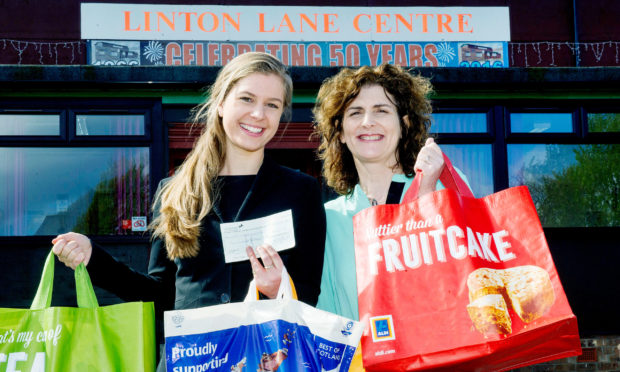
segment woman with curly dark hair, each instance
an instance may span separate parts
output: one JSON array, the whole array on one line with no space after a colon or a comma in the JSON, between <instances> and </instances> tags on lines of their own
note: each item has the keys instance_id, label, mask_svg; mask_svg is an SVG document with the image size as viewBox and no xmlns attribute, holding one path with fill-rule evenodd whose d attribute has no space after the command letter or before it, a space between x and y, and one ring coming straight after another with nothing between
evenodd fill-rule
<instances>
[{"instance_id":1,"label":"woman with curly dark hair","mask_svg":"<svg viewBox=\"0 0 620 372\"><path fill-rule=\"evenodd\" d=\"M384 64L376 67L365 66L358 69L343 69L336 75L326 80L320 88L314 109L316 132L321 138L319 154L324 163L323 172L328 184L342 196L325 204L327 220L327 233L321 290L317 307L353 319L359 319L358 308L352 217L358 212L373 205L399 203L412 182L416 172L423 172L419 195L424 195L443 187L438 180L444 166L442 151L428 135L430 123L431 106L428 96L432 90L429 80L420 76L415 76L397 66Z\"/></svg>"}]
</instances>

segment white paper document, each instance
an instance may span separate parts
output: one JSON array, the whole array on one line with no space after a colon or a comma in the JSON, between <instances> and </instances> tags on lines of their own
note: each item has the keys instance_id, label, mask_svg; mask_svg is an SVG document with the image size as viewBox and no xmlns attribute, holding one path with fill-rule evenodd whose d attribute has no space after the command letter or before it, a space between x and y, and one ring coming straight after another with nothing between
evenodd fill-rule
<instances>
[{"instance_id":1,"label":"white paper document","mask_svg":"<svg viewBox=\"0 0 620 372\"><path fill-rule=\"evenodd\" d=\"M262 244L269 244L277 251L295 247L295 240L292 216L292 210L287 210L272 215L256 219L229 223L222 223L220 226L226 263L242 261L249 259L246 252L246 247L250 246L255 249Z\"/></svg>"}]
</instances>

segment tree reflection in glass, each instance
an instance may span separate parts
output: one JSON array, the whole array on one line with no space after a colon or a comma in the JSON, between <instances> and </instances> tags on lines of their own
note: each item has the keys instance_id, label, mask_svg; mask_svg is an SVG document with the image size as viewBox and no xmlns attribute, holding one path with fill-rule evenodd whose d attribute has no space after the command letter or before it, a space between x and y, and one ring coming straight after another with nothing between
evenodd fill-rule
<instances>
[{"instance_id":1,"label":"tree reflection in glass","mask_svg":"<svg viewBox=\"0 0 620 372\"><path fill-rule=\"evenodd\" d=\"M620 226L620 145L616 144L571 145L563 144L508 144L509 186L524 185L528 186L543 226L548 227L563 227Z\"/></svg>"}]
</instances>

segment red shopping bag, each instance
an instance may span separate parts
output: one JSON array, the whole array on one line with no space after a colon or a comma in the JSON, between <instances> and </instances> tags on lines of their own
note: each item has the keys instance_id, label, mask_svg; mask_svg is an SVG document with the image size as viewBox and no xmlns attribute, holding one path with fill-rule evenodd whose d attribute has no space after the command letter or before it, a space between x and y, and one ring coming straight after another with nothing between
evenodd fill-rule
<instances>
[{"instance_id":1,"label":"red shopping bag","mask_svg":"<svg viewBox=\"0 0 620 372\"><path fill-rule=\"evenodd\" d=\"M354 217L355 250L360 320L366 327L362 337L363 363L368 371L391 370L399 371L434 368L468 371L490 371L505 370L565 357L579 355L581 351L576 318L572 312L559 279L539 220L528 190L525 186L510 188L477 200L444 155L447 164L440 180L447 188L416 199L421 177L417 176L400 205L381 205L366 209Z\"/></svg>"}]
</instances>

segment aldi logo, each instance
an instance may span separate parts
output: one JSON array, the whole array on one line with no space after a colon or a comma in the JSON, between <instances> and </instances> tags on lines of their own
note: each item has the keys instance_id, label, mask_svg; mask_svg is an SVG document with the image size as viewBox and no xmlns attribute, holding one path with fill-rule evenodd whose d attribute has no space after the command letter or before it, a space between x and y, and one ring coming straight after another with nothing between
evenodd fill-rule
<instances>
[{"instance_id":1,"label":"aldi logo","mask_svg":"<svg viewBox=\"0 0 620 372\"><path fill-rule=\"evenodd\" d=\"M377 342L390 340L394 340L395 336L392 317L391 315L386 315L382 316L370 317L370 325L372 334L373 342Z\"/></svg>"}]
</instances>

